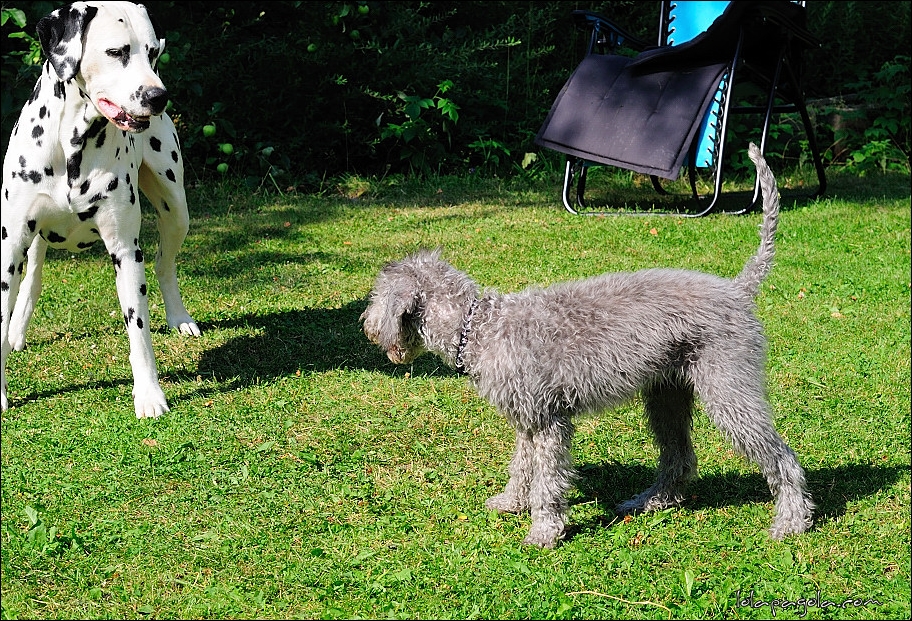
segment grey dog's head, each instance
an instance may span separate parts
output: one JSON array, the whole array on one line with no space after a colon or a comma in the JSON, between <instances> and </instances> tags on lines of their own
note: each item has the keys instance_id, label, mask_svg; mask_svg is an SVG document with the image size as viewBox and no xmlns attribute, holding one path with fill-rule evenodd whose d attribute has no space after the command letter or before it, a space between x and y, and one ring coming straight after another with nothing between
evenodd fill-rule
<instances>
[{"instance_id":1,"label":"grey dog's head","mask_svg":"<svg viewBox=\"0 0 912 621\"><path fill-rule=\"evenodd\" d=\"M363 330L368 339L379 346L394 364L408 364L426 351L419 333L419 327L421 304L421 294L418 277L414 263L414 257L407 257L401 261L388 263L378 275L370 295L369 305L359 318L363 323Z\"/></svg>"}]
</instances>

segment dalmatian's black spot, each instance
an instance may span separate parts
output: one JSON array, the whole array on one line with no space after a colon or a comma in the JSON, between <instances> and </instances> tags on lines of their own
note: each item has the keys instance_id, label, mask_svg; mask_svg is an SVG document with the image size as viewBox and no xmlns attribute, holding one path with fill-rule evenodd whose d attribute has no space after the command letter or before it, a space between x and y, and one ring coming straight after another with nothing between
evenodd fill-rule
<instances>
[{"instance_id":1,"label":"dalmatian's black spot","mask_svg":"<svg viewBox=\"0 0 912 621\"><path fill-rule=\"evenodd\" d=\"M173 183L176 183L176 178L174 172L170 169L166 169L165 174L166 178Z\"/></svg>"},{"instance_id":2,"label":"dalmatian's black spot","mask_svg":"<svg viewBox=\"0 0 912 621\"><path fill-rule=\"evenodd\" d=\"M37 184L41 181L42 175L37 171L21 171L18 176L24 181L31 181L32 183Z\"/></svg>"},{"instance_id":3,"label":"dalmatian's black spot","mask_svg":"<svg viewBox=\"0 0 912 621\"><path fill-rule=\"evenodd\" d=\"M100 207L96 204L87 210L78 214L79 219L84 222L89 219L94 218L99 208Z\"/></svg>"},{"instance_id":4,"label":"dalmatian's black spot","mask_svg":"<svg viewBox=\"0 0 912 621\"><path fill-rule=\"evenodd\" d=\"M136 197L134 189L132 185L132 183L129 187L130 191L129 200L130 204L135 204L136 202Z\"/></svg>"},{"instance_id":5,"label":"dalmatian's black spot","mask_svg":"<svg viewBox=\"0 0 912 621\"><path fill-rule=\"evenodd\" d=\"M96 203L108 197L102 193L99 192L92 196L89 200L90 203Z\"/></svg>"},{"instance_id":6,"label":"dalmatian's black spot","mask_svg":"<svg viewBox=\"0 0 912 621\"><path fill-rule=\"evenodd\" d=\"M164 211L169 212L170 212L170 208L168 204L165 200L162 200L161 202L161 206Z\"/></svg>"},{"instance_id":7,"label":"dalmatian's black spot","mask_svg":"<svg viewBox=\"0 0 912 621\"><path fill-rule=\"evenodd\" d=\"M42 105L40 109L39 110L39 119L43 119L48 115L48 111L46 106Z\"/></svg>"},{"instance_id":8,"label":"dalmatian's black spot","mask_svg":"<svg viewBox=\"0 0 912 621\"><path fill-rule=\"evenodd\" d=\"M95 120L89 128L84 137L83 142L90 139L95 138L106 126L108 122L106 118L100 117Z\"/></svg>"},{"instance_id":9,"label":"dalmatian's black spot","mask_svg":"<svg viewBox=\"0 0 912 621\"><path fill-rule=\"evenodd\" d=\"M136 324L139 329L141 329L144 327L144 323L141 317L137 317L136 320Z\"/></svg>"},{"instance_id":10,"label":"dalmatian's black spot","mask_svg":"<svg viewBox=\"0 0 912 621\"><path fill-rule=\"evenodd\" d=\"M55 98L62 99L66 100L65 90L65 86L63 82L58 81L54 85L54 94Z\"/></svg>"},{"instance_id":11,"label":"dalmatian's black spot","mask_svg":"<svg viewBox=\"0 0 912 621\"><path fill-rule=\"evenodd\" d=\"M19 164L20 168L26 168L27 164L27 160L25 159L24 155L20 155L19 158Z\"/></svg>"},{"instance_id":12,"label":"dalmatian's black spot","mask_svg":"<svg viewBox=\"0 0 912 621\"><path fill-rule=\"evenodd\" d=\"M131 178L129 173L128 172L125 176L125 181L128 185L131 184Z\"/></svg>"},{"instance_id":13,"label":"dalmatian's black spot","mask_svg":"<svg viewBox=\"0 0 912 621\"><path fill-rule=\"evenodd\" d=\"M110 256L116 273L118 272L121 266L121 261L117 256L115 253L111 253Z\"/></svg>"},{"instance_id":14,"label":"dalmatian's black spot","mask_svg":"<svg viewBox=\"0 0 912 621\"><path fill-rule=\"evenodd\" d=\"M177 151L172 150L171 152L171 156L172 160L177 164L179 160L179 156Z\"/></svg>"},{"instance_id":15,"label":"dalmatian's black spot","mask_svg":"<svg viewBox=\"0 0 912 621\"><path fill-rule=\"evenodd\" d=\"M126 326L129 327L130 323L133 318L135 314L135 309L131 307L129 308L128 308L127 312L124 316L124 321Z\"/></svg>"},{"instance_id":16,"label":"dalmatian's black spot","mask_svg":"<svg viewBox=\"0 0 912 621\"><path fill-rule=\"evenodd\" d=\"M139 249L137 249L135 253L135 261L138 263L143 263L144 259L143 252Z\"/></svg>"},{"instance_id":17,"label":"dalmatian's black spot","mask_svg":"<svg viewBox=\"0 0 912 621\"><path fill-rule=\"evenodd\" d=\"M70 143L71 146L81 148L83 145L83 136L79 132L78 128L74 128L72 138L71 136Z\"/></svg>"},{"instance_id":18,"label":"dalmatian's black spot","mask_svg":"<svg viewBox=\"0 0 912 621\"><path fill-rule=\"evenodd\" d=\"M99 133L96 142L95 147L100 150L103 146L105 142L107 134L106 130Z\"/></svg>"},{"instance_id":19,"label":"dalmatian's black spot","mask_svg":"<svg viewBox=\"0 0 912 621\"><path fill-rule=\"evenodd\" d=\"M30 231L30 232L34 233L36 228L37 222L36 220L32 219L27 221L27 225Z\"/></svg>"},{"instance_id":20,"label":"dalmatian's black spot","mask_svg":"<svg viewBox=\"0 0 912 621\"><path fill-rule=\"evenodd\" d=\"M16 267L14 264L10 264L10 265L7 271L8 271L9 274L12 275L15 273Z\"/></svg>"},{"instance_id":21,"label":"dalmatian's black spot","mask_svg":"<svg viewBox=\"0 0 912 621\"><path fill-rule=\"evenodd\" d=\"M154 136L150 136L149 141L149 145L156 153L161 151L162 144L160 140Z\"/></svg>"},{"instance_id":22,"label":"dalmatian's black spot","mask_svg":"<svg viewBox=\"0 0 912 621\"><path fill-rule=\"evenodd\" d=\"M32 137L36 142L38 146L41 146L41 138L44 133L44 128L40 125L35 125L33 128L31 133Z\"/></svg>"},{"instance_id":23,"label":"dalmatian's black spot","mask_svg":"<svg viewBox=\"0 0 912 621\"><path fill-rule=\"evenodd\" d=\"M39 184L43 177L39 171L31 170L27 172L23 170L20 176L24 181L30 181L34 184Z\"/></svg>"},{"instance_id":24,"label":"dalmatian's black spot","mask_svg":"<svg viewBox=\"0 0 912 621\"><path fill-rule=\"evenodd\" d=\"M120 147L118 147L115 152L114 158L117 160L121 159L120 158Z\"/></svg>"},{"instance_id":25,"label":"dalmatian's black spot","mask_svg":"<svg viewBox=\"0 0 912 621\"><path fill-rule=\"evenodd\" d=\"M105 191L112 192L117 188L119 183L119 179L115 176L108 185Z\"/></svg>"},{"instance_id":26,"label":"dalmatian's black spot","mask_svg":"<svg viewBox=\"0 0 912 621\"><path fill-rule=\"evenodd\" d=\"M52 166L46 166L44 169L44 173L46 177L50 177L54 176L54 171Z\"/></svg>"},{"instance_id":27,"label":"dalmatian's black spot","mask_svg":"<svg viewBox=\"0 0 912 621\"><path fill-rule=\"evenodd\" d=\"M85 180L80 186L80 194L83 195L87 193L90 188L90 182L89 180Z\"/></svg>"},{"instance_id":28,"label":"dalmatian's black spot","mask_svg":"<svg viewBox=\"0 0 912 621\"><path fill-rule=\"evenodd\" d=\"M141 285L139 290L141 295L146 296L147 294L147 285L145 283L141 284Z\"/></svg>"},{"instance_id":29,"label":"dalmatian's black spot","mask_svg":"<svg viewBox=\"0 0 912 621\"><path fill-rule=\"evenodd\" d=\"M50 231L45 239L50 243L64 243L66 240L66 238L53 231Z\"/></svg>"},{"instance_id":30,"label":"dalmatian's black spot","mask_svg":"<svg viewBox=\"0 0 912 621\"><path fill-rule=\"evenodd\" d=\"M8 235L6 227L4 226L5 227L0 227L0 240L4 240L6 239Z\"/></svg>"},{"instance_id":31,"label":"dalmatian's black spot","mask_svg":"<svg viewBox=\"0 0 912 621\"><path fill-rule=\"evenodd\" d=\"M80 175L80 170L82 159L82 152L77 150L67 161L67 168L68 184L71 188L75 181L79 179Z\"/></svg>"},{"instance_id":32,"label":"dalmatian's black spot","mask_svg":"<svg viewBox=\"0 0 912 621\"><path fill-rule=\"evenodd\" d=\"M79 242L77 243L77 247L82 250L84 250L90 248L96 244L97 240L89 242Z\"/></svg>"},{"instance_id":33,"label":"dalmatian's black spot","mask_svg":"<svg viewBox=\"0 0 912 621\"><path fill-rule=\"evenodd\" d=\"M4 280L0 282L0 291L8 291L9 289L9 284Z\"/></svg>"}]
</instances>

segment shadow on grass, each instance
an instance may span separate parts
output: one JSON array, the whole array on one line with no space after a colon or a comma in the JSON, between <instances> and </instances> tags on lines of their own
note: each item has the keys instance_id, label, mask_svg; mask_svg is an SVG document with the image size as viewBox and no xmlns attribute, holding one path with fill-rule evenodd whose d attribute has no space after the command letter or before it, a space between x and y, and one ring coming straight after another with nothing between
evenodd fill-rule
<instances>
[{"instance_id":1,"label":"shadow on grass","mask_svg":"<svg viewBox=\"0 0 912 621\"><path fill-rule=\"evenodd\" d=\"M361 329L359 318L366 307L366 300L359 300L335 309L320 308L284 311L263 315L248 315L216 321L199 323L201 330L205 332L243 328L252 333L232 338L223 344L204 351L195 370L173 371L168 374L167 380L195 385L197 375L215 379L221 384L216 388L209 387L194 389L177 398L170 396L169 405L173 408L178 401L208 396L254 385L262 382L302 373L338 370L364 370L399 376L409 373L413 376L455 376L456 372L448 368L435 356L426 354L410 365L400 366L392 364L380 350L366 338ZM116 379L78 382L51 390L38 391L14 397L14 403L32 402L87 389L105 389L134 385L131 376ZM168 332L168 328L161 328L158 332Z\"/></svg>"},{"instance_id":2,"label":"shadow on grass","mask_svg":"<svg viewBox=\"0 0 912 621\"><path fill-rule=\"evenodd\" d=\"M228 382L226 390L252 385L264 380L292 375L298 372L319 372L356 369L379 372L391 375L455 375L455 371L447 368L433 355L422 356L411 365L394 366L379 349L362 334L359 318L366 307L366 300L349 303L338 309L321 308L284 311L265 315L246 315L238 318L201 324L202 330L223 330L242 327L257 333L231 339L222 345L204 352L199 362L198 373Z\"/></svg>"},{"instance_id":3,"label":"shadow on grass","mask_svg":"<svg viewBox=\"0 0 912 621\"><path fill-rule=\"evenodd\" d=\"M896 483L909 468L905 466L882 466L860 463L806 470L809 489L815 503L815 528L825 524L845 514L847 505L860 499L871 496ZM641 464L627 465L613 462L598 464L584 464L579 468L580 478L576 484L583 497L573 504L580 504L597 499L609 507L608 511L573 527L567 538L591 529L610 526L618 518L613 510L615 506L648 488L655 481L656 469ZM764 477L759 472L747 474L734 473L700 476L687 487L684 507L689 509L718 508L771 502L772 498Z\"/></svg>"}]
</instances>

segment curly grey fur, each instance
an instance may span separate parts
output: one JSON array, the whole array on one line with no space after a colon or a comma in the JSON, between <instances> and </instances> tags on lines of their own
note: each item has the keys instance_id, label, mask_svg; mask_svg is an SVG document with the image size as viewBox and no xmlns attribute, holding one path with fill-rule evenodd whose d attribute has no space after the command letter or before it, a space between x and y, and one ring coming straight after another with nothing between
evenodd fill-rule
<instances>
[{"instance_id":1,"label":"curly grey fur","mask_svg":"<svg viewBox=\"0 0 912 621\"><path fill-rule=\"evenodd\" d=\"M570 455L574 416L614 408L641 392L660 456L657 480L650 488L617 508L621 513L656 510L682 503L684 485L697 471L690 433L694 397L701 399L711 419L737 449L760 467L776 500L776 515L769 533L776 540L811 527L813 503L806 489L805 475L794 454L775 430L765 394L765 341L761 325L753 312L753 298L771 264L778 206L774 179L754 146L750 153L757 166L765 199L760 248L738 277L731 280L693 271L653 269L630 273L614 273L514 293L482 292L469 277L440 258L440 251L422 250L385 266L379 273L362 319L364 334L398 364L406 364L428 350L453 367L460 361L481 396L496 406L516 431L516 443L505 491L487 500L486 507L506 512L531 512L532 526L523 543L552 548L565 535L568 508L565 496L575 480ZM464 319L474 304L469 330Z\"/></svg>"}]
</instances>

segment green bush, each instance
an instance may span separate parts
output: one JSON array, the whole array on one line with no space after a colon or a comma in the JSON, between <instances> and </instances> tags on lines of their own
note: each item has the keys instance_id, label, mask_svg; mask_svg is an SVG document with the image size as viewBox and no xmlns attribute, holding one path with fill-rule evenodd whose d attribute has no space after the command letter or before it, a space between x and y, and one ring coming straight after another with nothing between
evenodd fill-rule
<instances>
[{"instance_id":1,"label":"green bush","mask_svg":"<svg viewBox=\"0 0 912 621\"><path fill-rule=\"evenodd\" d=\"M317 2L284 1L263 3L233 1L147 2L160 33L166 37L168 57L159 69L173 99L169 111L179 128L191 181L226 174L243 178L253 187L321 189L328 177L442 173L508 175L518 170L534 175L560 168L561 155L539 150L532 141L557 93L583 54L586 38L570 23L571 8L584 7L599 11L649 40L656 36L656 4L628 0L584 3L495 1L383 2L358 0ZM823 48L807 54L805 78L809 99L861 100L865 117L836 130L825 126L828 109L822 109L820 135L829 162L861 170L909 166L909 70L905 51L910 35L910 3L808 2L810 28L825 42ZM23 101L28 97L39 68L34 32L37 20L61 2L31 2L4 9L1 99L4 137L8 135ZM808 152L795 120L785 117L774 128L768 152L799 160ZM756 123L746 121L732 129L748 137ZM733 152L730 166L744 165Z\"/></svg>"}]
</instances>

